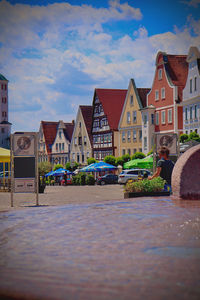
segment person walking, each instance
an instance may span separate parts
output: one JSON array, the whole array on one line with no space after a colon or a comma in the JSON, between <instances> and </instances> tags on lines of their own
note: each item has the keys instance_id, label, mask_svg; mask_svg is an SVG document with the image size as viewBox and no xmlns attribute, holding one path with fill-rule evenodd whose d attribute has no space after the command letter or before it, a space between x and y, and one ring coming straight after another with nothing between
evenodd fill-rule
<instances>
[{"instance_id":1,"label":"person walking","mask_svg":"<svg viewBox=\"0 0 200 300\"><path fill-rule=\"evenodd\" d=\"M174 167L174 163L169 159L169 154L170 152L168 148L164 146L162 147L161 147L158 153L159 153L159 158L160 158L157 163L157 167L155 173L147 178L150 179L150 180L159 176L165 180L166 180L166 183L164 189L166 191L170 191L171 193L171 180L172 172Z\"/></svg>"}]
</instances>

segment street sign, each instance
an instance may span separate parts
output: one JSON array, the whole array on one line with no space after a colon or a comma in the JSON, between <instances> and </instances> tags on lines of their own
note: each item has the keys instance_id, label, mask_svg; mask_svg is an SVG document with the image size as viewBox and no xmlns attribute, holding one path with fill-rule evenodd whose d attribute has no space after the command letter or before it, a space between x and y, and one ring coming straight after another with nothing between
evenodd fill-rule
<instances>
[{"instance_id":1,"label":"street sign","mask_svg":"<svg viewBox=\"0 0 200 300\"><path fill-rule=\"evenodd\" d=\"M156 133L155 136L156 150L157 154L159 150L162 146L166 146L169 149L170 153L170 155L177 155L178 150L177 147L177 138L178 140L177 134L172 133Z\"/></svg>"},{"instance_id":2,"label":"street sign","mask_svg":"<svg viewBox=\"0 0 200 300\"><path fill-rule=\"evenodd\" d=\"M13 193L36 193L36 205L38 205L38 151L37 147L38 143L38 137L36 132L17 132L11 135L11 159L12 163L11 164L12 170L11 175L12 173L11 180L12 184L11 185L11 206L13 206Z\"/></svg>"}]
</instances>

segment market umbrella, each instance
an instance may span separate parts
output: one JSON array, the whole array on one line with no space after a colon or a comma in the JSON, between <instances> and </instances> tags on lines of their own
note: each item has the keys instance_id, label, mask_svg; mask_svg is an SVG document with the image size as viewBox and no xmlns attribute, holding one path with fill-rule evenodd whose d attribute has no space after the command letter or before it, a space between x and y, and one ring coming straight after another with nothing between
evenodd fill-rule
<instances>
[{"instance_id":1,"label":"market umbrella","mask_svg":"<svg viewBox=\"0 0 200 300\"><path fill-rule=\"evenodd\" d=\"M81 169L80 168L80 172L98 172L108 170L114 170L118 168L114 166L104 162L97 162L99 163L94 163Z\"/></svg>"},{"instance_id":2,"label":"market umbrella","mask_svg":"<svg viewBox=\"0 0 200 300\"><path fill-rule=\"evenodd\" d=\"M54 172L55 171L52 171L48 172L46 175L45 173L45 177L52 176L53 176Z\"/></svg>"},{"instance_id":3,"label":"market umbrella","mask_svg":"<svg viewBox=\"0 0 200 300\"><path fill-rule=\"evenodd\" d=\"M142 159L135 159L125 163L124 165L124 169L136 168L147 169L152 169L153 167L153 158L152 156L148 156Z\"/></svg>"},{"instance_id":4,"label":"market umbrella","mask_svg":"<svg viewBox=\"0 0 200 300\"><path fill-rule=\"evenodd\" d=\"M69 171L69 170L61 168L58 168L60 169L55 170L52 175L55 176L59 176L64 175L67 171L67 174L71 174L73 173Z\"/></svg>"}]
</instances>

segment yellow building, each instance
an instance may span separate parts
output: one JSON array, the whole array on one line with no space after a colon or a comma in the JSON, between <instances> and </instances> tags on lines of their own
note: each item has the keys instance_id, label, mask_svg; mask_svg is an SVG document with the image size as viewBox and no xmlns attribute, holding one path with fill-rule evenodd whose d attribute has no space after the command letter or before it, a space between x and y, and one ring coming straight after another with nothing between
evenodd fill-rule
<instances>
[{"instance_id":1,"label":"yellow building","mask_svg":"<svg viewBox=\"0 0 200 300\"><path fill-rule=\"evenodd\" d=\"M121 156L128 153L131 157L135 152L142 152L142 117L140 109L144 108L146 105L146 96L150 89L144 88L137 88L133 79L131 79L129 85L126 97L121 115L119 123L119 148L118 146L119 151L118 156Z\"/></svg>"}]
</instances>

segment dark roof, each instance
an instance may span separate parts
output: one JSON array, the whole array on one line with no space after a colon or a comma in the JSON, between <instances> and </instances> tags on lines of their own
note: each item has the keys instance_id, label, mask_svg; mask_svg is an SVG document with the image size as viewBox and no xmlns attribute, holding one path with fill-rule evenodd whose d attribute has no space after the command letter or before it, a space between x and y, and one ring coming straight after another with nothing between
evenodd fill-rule
<instances>
[{"instance_id":1,"label":"dark roof","mask_svg":"<svg viewBox=\"0 0 200 300\"><path fill-rule=\"evenodd\" d=\"M95 89L95 93L98 97L103 107L104 112L107 117L109 125L112 131L113 130L118 130L118 125L123 107L126 96L127 90L123 89L101 89L97 88L99 89Z\"/></svg>"},{"instance_id":2,"label":"dark roof","mask_svg":"<svg viewBox=\"0 0 200 300\"><path fill-rule=\"evenodd\" d=\"M47 151L49 153L51 153L51 146L53 143L55 139L57 131L58 122L42 121L41 122L42 127L45 140Z\"/></svg>"},{"instance_id":3,"label":"dark roof","mask_svg":"<svg viewBox=\"0 0 200 300\"><path fill-rule=\"evenodd\" d=\"M1 73L0 75L0 80L8 81Z\"/></svg>"},{"instance_id":4,"label":"dark roof","mask_svg":"<svg viewBox=\"0 0 200 300\"><path fill-rule=\"evenodd\" d=\"M175 55L163 54L165 63L165 68L169 79L174 85L178 86L178 98L180 102L182 99L182 91L185 86L188 74L188 65L187 60L186 62L187 56L185 55Z\"/></svg>"},{"instance_id":5,"label":"dark roof","mask_svg":"<svg viewBox=\"0 0 200 300\"><path fill-rule=\"evenodd\" d=\"M3 121L1 122L0 123L1 124L6 124L11 125L13 124L7 121Z\"/></svg>"},{"instance_id":6,"label":"dark roof","mask_svg":"<svg viewBox=\"0 0 200 300\"><path fill-rule=\"evenodd\" d=\"M74 123L64 123L65 127L64 132L66 138L71 142L71 140L74 128Z\"/></svg>"},{"instance_id":7,"label":"dark roof","mask_svg":"<svg viewBox=\"0 0 200 300\"><path fill-rule=\"evenodd\" d=\"M82 113L85 124L88 134L90 140L92 143L92 133L91 135L92 122L93 106L88 106L84 105L86 106L81 105L80 108L80 109Z\"/></svg>"},{"instance_id":8,"label":"dark roof","mask_svg":"<svg viewBox=\"0 0 200 300\"><path fill-rule=\"evenodd\" d=\"M140 98L143 108L146 107L147 99L146 95L149 93L150 89L151 88L137 88L138 94Z\"/></svg>"}]
</instances>

